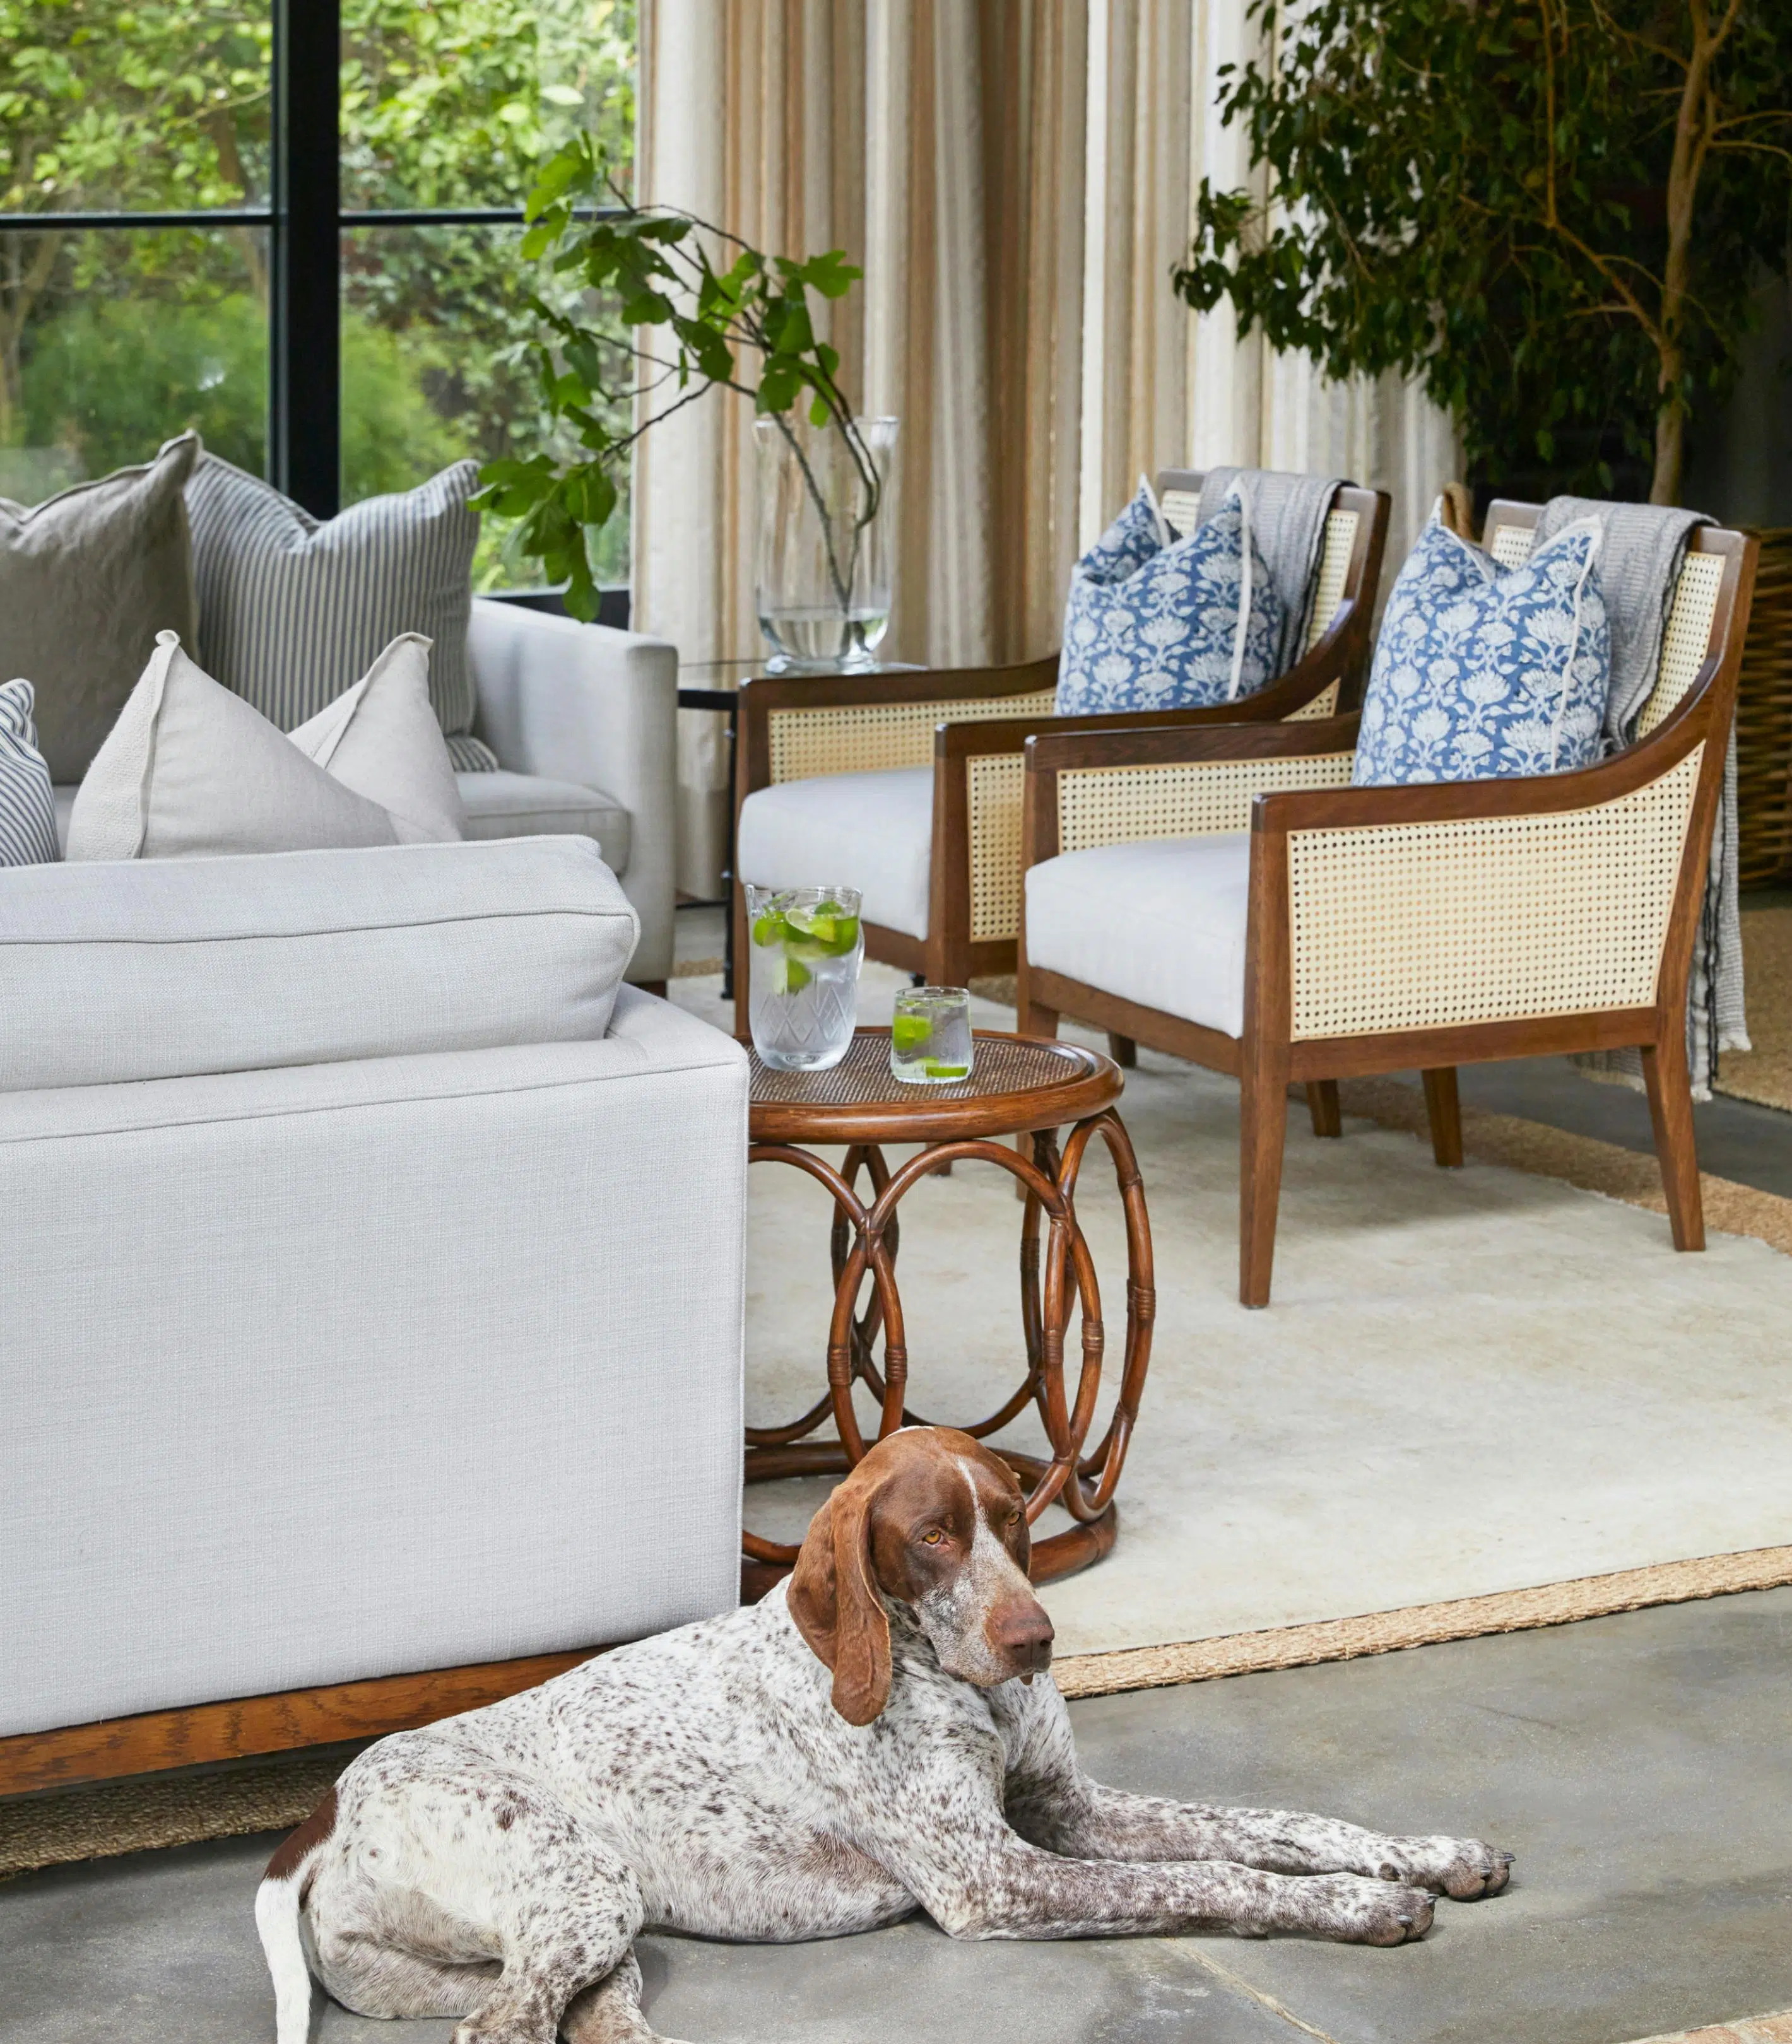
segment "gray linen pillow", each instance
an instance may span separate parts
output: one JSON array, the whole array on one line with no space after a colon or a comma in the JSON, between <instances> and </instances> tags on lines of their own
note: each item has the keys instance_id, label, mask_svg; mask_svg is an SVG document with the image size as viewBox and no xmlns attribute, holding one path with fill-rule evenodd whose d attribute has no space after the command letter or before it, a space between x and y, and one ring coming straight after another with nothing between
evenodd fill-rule
<instances>
[{"instance_id":1,"label":"gray linen pillow","mask_svg":"<svg viewBox=\"0 0 1792 2044\"><path fill-rule=\"evenodd\" d=\"M152 463L71 487L31 509L0 498L0 677L28 676L35 686L38 745L57 784L79 782L135 686L161 631L194 639L198 617L188 521L183 491L203 451L198 436L190 432L166 444Z\"/></svg>"},{"instance_id":2,"label":"gray linen pillow","mask_svg":"<svg viewBox=\"0 0 1792 2044\"><path fill-rule=\"evenodd\" d=\"M452 740L471 732L475 702L466 646L471 613L471 573L480 521L467 501L478 487L478 464L461 461L409 493L368 499L321 522L267 483L212 455L202 459L187 489L198 595L200 657L206 670L285 732L307 721L360 678L383 648L406 632L430 639L429 692L443 733Z\"/></svg>"}]
</instances>

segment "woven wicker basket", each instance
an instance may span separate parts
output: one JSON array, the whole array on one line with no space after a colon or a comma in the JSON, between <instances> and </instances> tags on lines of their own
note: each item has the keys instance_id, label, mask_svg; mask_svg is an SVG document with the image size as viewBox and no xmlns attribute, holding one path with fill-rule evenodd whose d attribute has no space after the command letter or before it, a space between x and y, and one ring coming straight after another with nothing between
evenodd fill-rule
<instances>
[{"instance_id":1,"label":"woven wicker basket","mask_svg":"<svg viewBox=\"0 0 1792 2044\"><path fill-rule=\"evenodd\" d=\"M1756 529L1761 551L1753 605L1742 658L1736 719L1740 825L1740 878L1744 889L1792 883L1792 528Z\"/></svg>"}]
</instances>

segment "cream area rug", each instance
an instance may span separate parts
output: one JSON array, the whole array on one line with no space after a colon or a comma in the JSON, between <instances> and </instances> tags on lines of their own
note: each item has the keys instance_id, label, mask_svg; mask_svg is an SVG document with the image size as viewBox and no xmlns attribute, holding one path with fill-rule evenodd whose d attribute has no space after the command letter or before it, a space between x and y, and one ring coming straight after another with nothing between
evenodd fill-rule
<instances>
[{"instance_id":1,"label":"cream area rug","mask_svg":"<svg viewBox=\"0 0 1792 2044\"><path fill-rule=\"evenodd\" d=\"M1753 1050L1748 1054L1725 1053L1721 1060L1717 1090L1736 1098L1792 1111L1792 904L1782 897L1751 907L1745 897L1742 923L1748 1020Z\"/></svg>"},{"instance_id":2,"label":"cream area rug","mask_svg":"<svg viewBox=\"0 0 1792 2044\"><path fill-rule=\"evenodd\" d=\"M1446 1174L1412 1134L1348 1113L1343 1140L1317 1141L1298 1107L1291 1116L1273 1304L1252 1313L1236 1304L1237 1090L1232 1082L1143 1052L1121 1105L1144 1169L1156 1243L1158 1318L1152 1372L1121 1493L1121 1536L1106 1562L1047 1589L1069 1688L1117 1687L1563 1619L1792 1577L1792 1388L1784 1329L1792 1324L1792 1259L1756 1239L1714 1231L1704 1255L1676 1255L1659 1215L1553 1178L1476 1160ZM1019 1380L1017 1204L994 1166L963 1164L909 1195L899 1258L915 1411L942 1422L982 1416ZM748 1416L762 1423L795 1416L825 1381L827 1197L787 1166L766 1164L752 1178L748 1317ZM1117 1202L1092 1152L1082 1208L1105 1281L1110 1350L1117 1351L1124 1288ZM746 1515L759 1531L794 1538L827 1486L819 1481L753 1487ZM875 1019L901 976L867 967L864 1019ZM690 979L676 997L720 1016L713 983ZM1475 1601L1548 1589L1552 1597L1475 1611ZM1036 1450L1043 1437L1025 1420L1001 1438ZM1087 1667L1084 1658L1144 1651L1151 1660ZM1013 1026L1009 1012L979 1003L988 1026ZM1635 1573L1692 1562L1703 1568L1640 1579Z\"/></svg>"}]
</instances>

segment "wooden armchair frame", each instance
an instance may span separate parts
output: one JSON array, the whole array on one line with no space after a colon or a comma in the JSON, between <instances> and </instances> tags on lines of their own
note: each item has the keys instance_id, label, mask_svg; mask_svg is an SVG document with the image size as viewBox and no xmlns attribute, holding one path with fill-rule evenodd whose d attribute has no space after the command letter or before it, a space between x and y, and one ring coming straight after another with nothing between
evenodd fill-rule
<instances>
[{"instance_id":1,"label":"wooden armchair frame","mask_svg":"<svg viewBox=\"0 0 1792 2044\"><path fill-rule=\"evenodd\" d=\"M1334 494L1307 645L1296 664L1269 688L1240 702L1201 709L1059 718L1052 712L1059 655L1006 667L852 676L795 676L752 679L740 691L736 762L736 836L747 797L779 782L812 775L933 764L934 786L928 936L923 939L868 922L864 927L867 956L925 976L933 985L964 985L971 976L1014 970L1017 961L1025 745L1033 736L1056 732L1198 728L1325 716L1359 699L1367 668L1371 618L1382 564L1390 503L1387 494L1345 485ZM1173 524L1191 523L1203 478L1202 472L1170 470L1158 475L1159 499ZM733 889L736 1032L748 1028L744 889L738 874Z\"/></svg>"},{"instance_id":2,"label":"wooden armchair frame","mask_svg":"<svg viewBox=\"0 0 1792 2044\"><path fill-rule=\"evenodd\" d=\"M1202 828L1251 830L1244 1026L1238 1039L1029 964L1024 919L1018 962L1020 1027L1051 1035L1065 1013L1241 1079L1240 1298L1253 1308L1269 1300L1290 1082L1306 1083L1317 1134L1338 1135L1338 1078L1419 1068L1439 1165L1462 1162L1456 1066L1467 1062L1638 1046L1675 1248L1705 1245L1686 1042L1687 986L1754 580L1758 542L1737 532L1706 528L1696 533L1671 618L1657 679L1632 747L1594 766L1546 777L1402 786L1349 786L1356 718L1296 726L1038 736L1028 745L1023 855L1027 866L1108 837L1065 836L1079 782L1102 774L1225 774L1232 809ZM1489 544L1498 559L1522 560L1532 542L1539 507L1496 502L1487 516ZM1135 836L1189 834L1135 828Z\"/></svg>"}]
</instances>

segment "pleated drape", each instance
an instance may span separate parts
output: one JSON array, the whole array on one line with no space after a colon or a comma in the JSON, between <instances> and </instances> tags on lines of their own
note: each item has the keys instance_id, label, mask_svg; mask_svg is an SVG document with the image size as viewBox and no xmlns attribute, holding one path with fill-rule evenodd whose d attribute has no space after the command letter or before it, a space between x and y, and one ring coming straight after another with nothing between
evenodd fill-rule
<instances>
[{"instance_id":1,"label":"pleated drape","mask_svg":"<svg viewBox=\"0 0 1792 2044\"><path fill-rule=\"evenodd\" d=\"M1070 564L1128 496L1140 471L1222 462L1332 471L1394 492L1394 560L1459 461L1448 421L1398 379L1338 386L1253 336L1240 344L1229 311L1195 319L1171 289L1202 176L1232 186L1248 176L1241 137L1214 112L1217 67L1252 48L1245 0L640 0L639 197L687 209L771 252L798 255L844 247L866 279L825 314L848 391L902 421L897 598L885 656L944 666L1023 659L1057 644ZM754 658L761 648L753 611L756 494L750 406L718 393L653 430L637 448L633 488L633 603L637 628L672 639L686 663ZM687 715L680 723L681 889L713 893L727 809L720 720Z\"/></svg>"}]
</instances>

